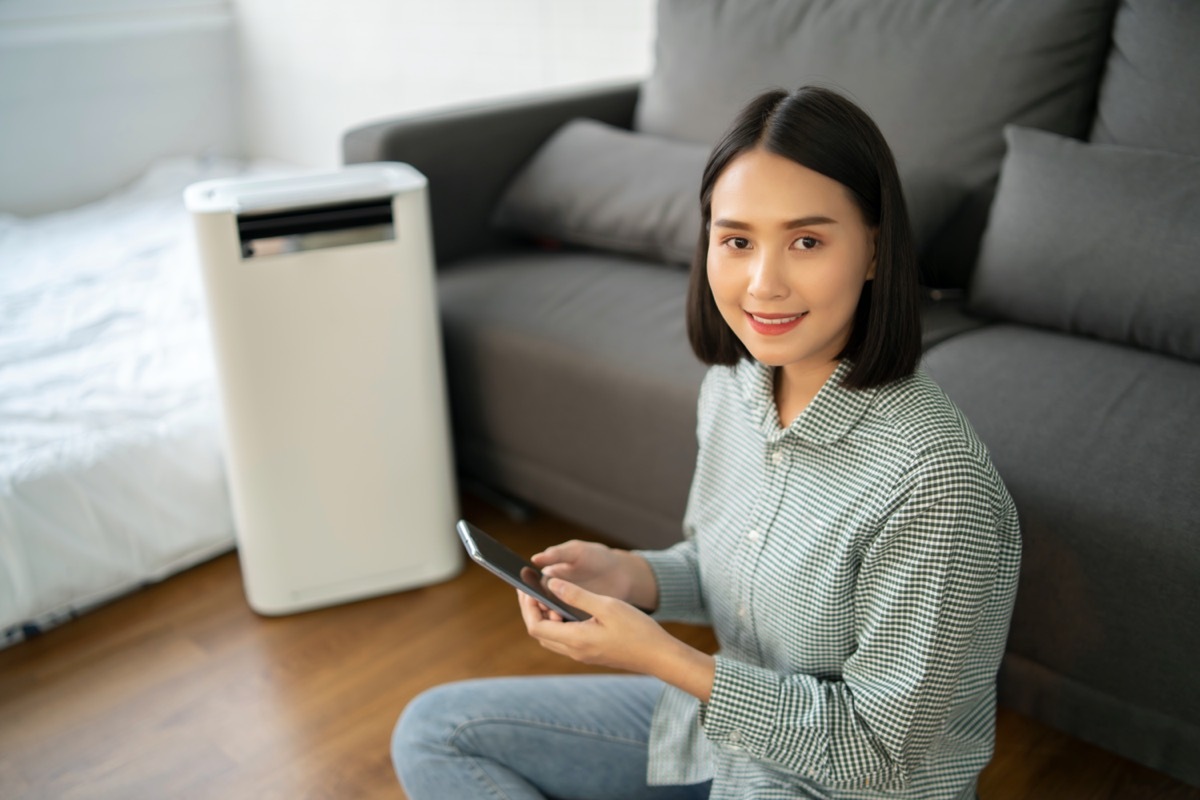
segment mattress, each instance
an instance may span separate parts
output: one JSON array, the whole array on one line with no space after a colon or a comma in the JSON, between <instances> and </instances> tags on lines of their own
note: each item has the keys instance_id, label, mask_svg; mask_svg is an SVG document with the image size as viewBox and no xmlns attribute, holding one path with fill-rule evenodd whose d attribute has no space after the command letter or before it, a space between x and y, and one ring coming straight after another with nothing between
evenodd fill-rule
<instances>
[{"instance_id":1,"label":"mattress","mask_svg":"<svg viewBox=\"0 0 1200 800\"><path fill-rule=\"evenodd\" d=\"M199 272L182 192L193 181L244 173L287 172L283 165L174 158L158 163L133 185L88 206L32 218L0 214L0 646L4 646L149 582L156 581L232 548L234 531L220 448L220 417Z\"/></svg>"}]
</instances>

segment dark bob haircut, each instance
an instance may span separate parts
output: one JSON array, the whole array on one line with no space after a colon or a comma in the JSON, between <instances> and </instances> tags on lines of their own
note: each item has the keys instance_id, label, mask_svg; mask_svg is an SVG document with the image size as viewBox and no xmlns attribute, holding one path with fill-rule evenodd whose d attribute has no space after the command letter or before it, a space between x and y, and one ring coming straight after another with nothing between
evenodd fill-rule
<instances>
[{"instance_id":1,"label":"dark bob haircut","mask_svg":"<svg viewBox=\"0 0 1200 800\"><path fill-rule=\"evenodd\" d=\"M703 225L691 272L687 303L688 336L695 354L706 364L732 365L752 356L719 314L707 276L709 230L714 185L727 166L738 156L759 147L833 179L846 187L868 227L877 230L875 278L864 285L848 342L838 357L853 363L842 384L853 389L881 386L914 373L921 354L920 301L916 254L902 189L892 153L877 126L857 105L829 89L807 86L790 93L776 89L757 96L738 115L711 153L703 174L700 197Z\"/></svg>"}]
</instances>

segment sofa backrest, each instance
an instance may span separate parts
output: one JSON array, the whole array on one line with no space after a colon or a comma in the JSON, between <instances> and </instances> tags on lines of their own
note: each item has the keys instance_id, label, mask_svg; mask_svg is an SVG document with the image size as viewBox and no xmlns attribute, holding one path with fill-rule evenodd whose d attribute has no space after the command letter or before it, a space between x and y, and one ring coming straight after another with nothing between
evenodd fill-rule
<instances>
[{"instance_id":1,"label":"sofa backrest","mask_svg":"<svg viewBox=\"0 0 1200 800\"><path fill-rule=\"evenodd\" d=\"M1123 0L1114 23L1113 44L1103 77L1091 139L1095 142L1164 150L1200 156L1200 3L1195 0Z\"/></svg>"},{"instance_id":2,"label":"sofa backrest","mask_svg":"<svg viewBox=\"0 0 1200 800\"><path fill-rule=\"evenodd\" d=\"M1098 82L1108 47L1115 0L996 0L968 3L923 0L889 3L876 0L659 0L655 68L643 87L635 117L635 129L677 139L713 144L739 109L755 94L772 87L794 88L811 83L841 90L873 116L893 148L906 188L943 197L921 212L941 219L915 219L916 226L944 225L971 195L989 195L1004 153L1003 126L1011 122L1080 137L1091 128ZM965 285L980 231L964 236L957 230L949 264L926 271L927 283Z\"/></svg>"}]
</instances>

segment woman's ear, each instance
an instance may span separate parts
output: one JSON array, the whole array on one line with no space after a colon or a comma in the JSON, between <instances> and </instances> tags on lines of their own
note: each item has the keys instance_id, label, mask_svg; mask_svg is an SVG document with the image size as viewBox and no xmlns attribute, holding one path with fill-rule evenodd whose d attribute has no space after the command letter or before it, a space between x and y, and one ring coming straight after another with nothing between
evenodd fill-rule
<instances>
[{"instance_id":1,"label":"woman's ear","mask_svg":"<svg viewBox=\"0 0 1200 800\"><path fill-rule=\"evenodd\" d=\"M869 281L875 279L878 251L878 245L879 233L878 228L870 229L869 235L870 239L870 261L866 275L865 281Z\"/></svg>"}]
</instances>

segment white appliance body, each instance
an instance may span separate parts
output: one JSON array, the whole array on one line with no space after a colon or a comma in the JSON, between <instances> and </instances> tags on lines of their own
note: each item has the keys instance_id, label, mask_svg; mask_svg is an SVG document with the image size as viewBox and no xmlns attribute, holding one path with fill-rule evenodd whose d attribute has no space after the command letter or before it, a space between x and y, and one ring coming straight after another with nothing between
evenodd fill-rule
<instances>
[{"instance_id":1,"label":"white appliance body","mask_svg":"<svg viewBox=\"0 0 1200 800\"><path fill-rule=\"evenodd\" d=\"M457 575L463 560L453 529L457 514L425 177L407 164L360 164L335 172L279 179L230 179L193 184L184 195L194 221L222 402L225 459L245 588L252 609L266 615L284 614L429 584Z\"/></svg>"}]
</instances>

